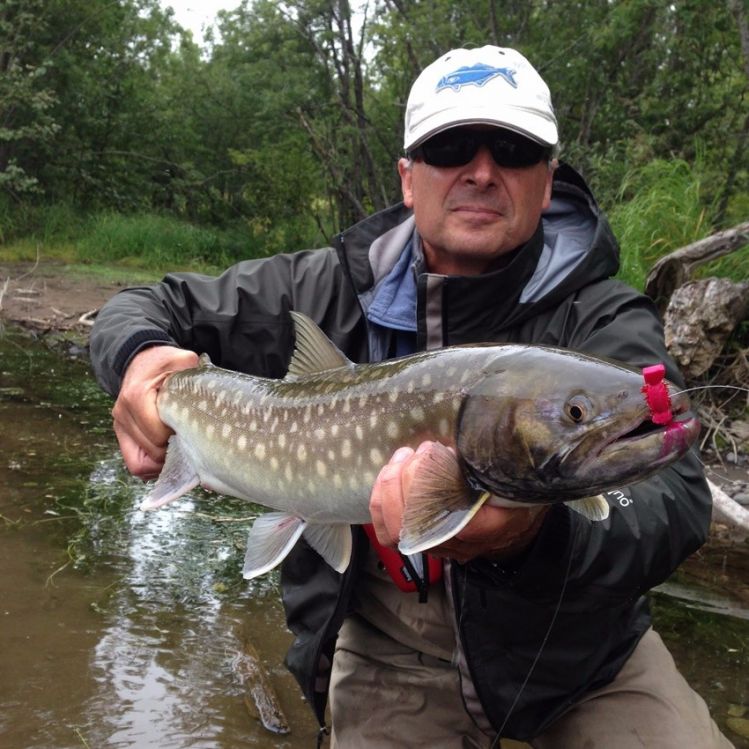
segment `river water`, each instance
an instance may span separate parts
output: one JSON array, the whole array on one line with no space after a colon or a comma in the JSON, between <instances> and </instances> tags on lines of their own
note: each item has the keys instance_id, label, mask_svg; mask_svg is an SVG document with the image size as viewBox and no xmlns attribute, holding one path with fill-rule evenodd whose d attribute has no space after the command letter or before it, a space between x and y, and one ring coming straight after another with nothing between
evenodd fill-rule
<instances>
[{"instance_id":1,"label":"river water","mask_svg":"<svg viewBox=\"0 0 749 749\"><path fill-rule=\"evenodd\" d=\"M210 498L199 491L162 512L142 513L136 509L145 487L125 472L111 433L108 398L101 394L84 362L7 328L0 336L0 745L5 749L68 749L108 747L140 749L234 749L238 747L315 747L317 725L282 661L291 638L285 627L274 573L249 584L240 577L244 540L256 509L238 500ZM705 697L715 717L738 748L749 749L749 739L741 736L749 722L749 594L749 577L749 555L744 547L708 547L652 597L657 624L689 682ZM266 730L246 706L246 690L235 666L245 638L253 645L290 723L291 733L281 737Z\"/></svg>"}]
</instances>

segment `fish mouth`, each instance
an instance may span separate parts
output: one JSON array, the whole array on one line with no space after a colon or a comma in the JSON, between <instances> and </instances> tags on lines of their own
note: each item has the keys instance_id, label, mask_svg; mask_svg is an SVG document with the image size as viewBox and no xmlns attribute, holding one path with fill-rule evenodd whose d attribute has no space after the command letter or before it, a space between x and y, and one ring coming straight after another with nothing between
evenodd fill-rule
<instances>
[{"instance_id":1,"label":"fish mouth","mask_svg":"<svg viewBox=\"0 0 749 749\"><path fill-rule=\"evenodd\" d=\"M609 486L612 481L623 482L635 477L639 480L653 473L682 456L698 438L701 423L691 411L688 398L677 394L672 397L671 412L672 418L667 424L659 425L653 422L651 412L646 406L636 411L632 418L621 424L620 428L611 432L598 449L586 450L597 437L592 436L590 440L584 440L573 452L584 456L573 470L579 476L597 476ZM650 470L643 476L642 467L649 464Z\"/></svg>"}]
</instances>

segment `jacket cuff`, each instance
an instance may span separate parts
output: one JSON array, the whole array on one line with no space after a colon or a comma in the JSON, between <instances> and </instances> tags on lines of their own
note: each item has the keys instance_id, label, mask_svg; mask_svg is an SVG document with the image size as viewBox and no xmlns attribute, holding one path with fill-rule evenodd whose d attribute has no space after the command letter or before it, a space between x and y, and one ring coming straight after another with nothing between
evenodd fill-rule
<instances>
[{"instance_id":1,"label":"jacket cuff","mask_svg":"<svg viewBox=\"0 0 749 749\"><path fill-rule=\"evenodd\" d=\"M121 380L128 365L133 356L145 348L155 345L177 345L173 339L161 329L145 329L138 331L128 338L120 348L114 360L113 367L114 371Z\"/></svg>"}]
</instances>

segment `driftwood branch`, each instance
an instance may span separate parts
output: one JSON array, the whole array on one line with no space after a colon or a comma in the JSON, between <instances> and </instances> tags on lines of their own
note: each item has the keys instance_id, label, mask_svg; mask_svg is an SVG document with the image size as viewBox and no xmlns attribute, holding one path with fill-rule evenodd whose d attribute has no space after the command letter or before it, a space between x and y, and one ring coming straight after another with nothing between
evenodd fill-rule
<instances>
[{"instance_id":1,"label":"driftwood branch","mask_svg":"<svg viewBox=\"0 0 749 749\"><path fill-rule=\"evenodd\" d=\"M280 705L279 700L257 651L245 631L239 632L242 643L242 649L233 660L232 667L243 686L245 691L244 702L251 715L259 719L262 725L269 731L276 734L288 734L290 730L286 717Z\"/></svg>"},{"instance_id":2,"label":"driftwood branch","mask_svg":"<svg viewBox=\"0 0 749 749\"><path fill-rule=\"evenodd\" d=\"M709 480L708 483L713 499L713 515L715 520L728 526L735 537L745 539L749 537L749 511L733 499L721 489Z\"/></svg>"},{"instance_id":3,"label":"driftwood branch","mask_svg":"<svg viewBox=\"0 0 749 749\"><path fill-rule=\"evenodd\" d=\"M645 284L645 293L655 301L662 313L663 312L673 292L678 288L691 279L691 275L698 266L728 254L749 243L749 221L685 246L658 260L650 271Z\"/></svg>"}]
</instances>

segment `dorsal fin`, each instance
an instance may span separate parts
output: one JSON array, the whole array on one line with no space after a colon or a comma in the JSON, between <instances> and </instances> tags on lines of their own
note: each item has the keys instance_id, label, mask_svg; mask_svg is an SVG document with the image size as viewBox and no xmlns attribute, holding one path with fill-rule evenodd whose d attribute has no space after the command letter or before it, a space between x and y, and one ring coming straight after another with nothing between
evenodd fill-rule
<instances>
[{"instance_id":1,"label":"dorsal fin","mask_svg":"<svg viewBox=\"0 0 749 749\"><path fill-rule=\"evenodd\" d=\"M206 353L202 353L199 357L199 367L203 368L204 367L212 367L214 366L211 361L210 356Z\"/></svg>"},{"instance_id":2,"label":"dorsal fin","mask_svg":"<svg viewBox=\"0 0 749 749\"><path fill-rule=\"evenodd\" d=\"M294 311L289 311L295 326L296 343L286 377L286 381L293 381L308 375L342 367L352 367L353 363L339 350L317 325L314 321L305 315Z\"/></svg>"}]
</instances>

